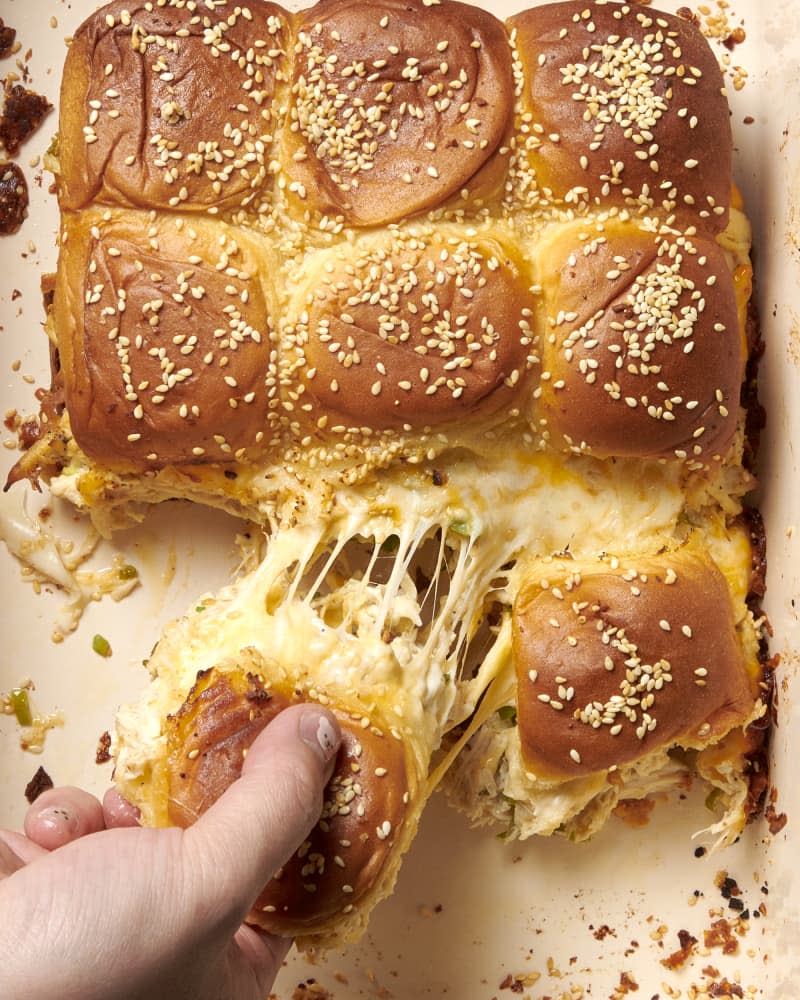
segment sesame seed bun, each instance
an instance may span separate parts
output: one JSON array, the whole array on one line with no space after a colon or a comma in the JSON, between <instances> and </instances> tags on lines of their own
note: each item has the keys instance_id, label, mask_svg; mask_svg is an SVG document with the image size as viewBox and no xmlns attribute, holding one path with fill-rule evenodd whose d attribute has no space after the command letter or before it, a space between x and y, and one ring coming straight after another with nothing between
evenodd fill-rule
<instances>
[{"instance_id":1,"label":"sesame seed bun","mask_svg":"<svg viewBox=\"0 0 800 1000\"><path fill-rule=\"evenodd\" d=\"M746 348L740 328L733 278L723 251L712 239L643 230L633 223L614 218L596 225L579 222L557 228L539 247L544 331L541 391L533 416L554 446L587 452L599 457L624 456L678 458L699 466L725 454L736 431Z\"/></svg>"},{"instance_id":2,"label":"sesame seed bun","mask_svg":"<svg viewBox=\"0 0 800 1000\"><path fill-rule=\"evenodd\" d=\"M523 78L518 141L522 153L518 179L532 200L572 205L618 205L646 215L658 214L717 233L727 225L731 183L732 135L722 73L710 46L694 25L682 18L631 4L577 1L530 8L509 20L515 53Z\"/></svg>"},{"instance_id":3,"label":"sesame seed bun","mask_svg":"<svg viewBox=\"0 0 800 1000\"><path fill-rule=\"evenodd\" d=\"M400 232L315 254L301 290L288 311L287 381L300 385L300 408L321 435L352 428L406 431L451 424L469 417L477 430L481 419L511 410L519 397L530 362L532 336L529 319L536 302L531 292L528 265L517 247L501 235L468 235L465 230L443 228L418 234Z\"/></svg>"},{"instance_id":4,"label":"sesame seed bun","mask_svg":"<svg viewBox=\"0 0 800 1000\"><path fill-rule=\"evenodd\" d=\"M503 24L485 10L455 1L442 7L419 0L325 0L298 16L288 127L283 133L281 151L287 191L296 212L343 218L348 224L365 225L385 224L439 205L465 188L473 198L501 188L506 158L497 152L510 131L513 103L511 56ZM488 163L490 176L480 173Z\"/></svg>"},{"instance_id":5,"label":"sesame seed bun","mask_svg":"<svg viewBox=\"0 0 800 1000\"><path fill-rule=\"evenodd\" d=\"M716 743L735 726L743 726L752 714L756 692L737 633L733 599L725 577L707 554L692 547L637 559L560 561L540 566L530 573L515 602L513 621L513 654L517 683L517 721L524 762L539 779L567 780L619 767L662 747L702 748Z\"/></svg>"},{"instance_id":6,"label":"sesame seed bun","mask_svg":"<svg viewBox=\"0 0 800 1000\"><path fill-rule=\"evenodd\" d=\"M140 471L172 464L215 461L247 460L267 448L268 376L271 363L271 311L260 275L270 274L270 250L218 222L120 212L85 211L64 220L55 303L61 371L72 434L87 456L111 468Z\"/></svg>"},{"instance_id":7,"label":"sesame seed bun","mask_svg":"<svg viewBox=\"0 0 800 1000\"><path fill-rule=\"evenodd\" d=\"M148 208L217 211L245 206L256 213L273 188L269 166L277 116L273 99L281 77L288 15L275 4L249 0L247 6L169 5L119 0L97 10L79 27L70 46L63 77L59 122L60 200L64 208L80 208L92 201Z\"/></svg>"},{"instance_id":8,"label":"sesame seed bun","mask_svg":"<svg viewBox=\"0 0 800 1000\"><path fill-rule=\"evenodd\" d=\"M403 742L371 718L369 727L362 724L363 717L325 701L340 721L342 742L332 778L326 787L321 819L305 841L262 891L247 921L274 933L294 936L311 930L317 939L334 928L343 940L356 928L360 928L372 906L391 889L401 853L409 841L406 825L412 810L410 803L414 789ZM166 721L168 821L184 828L199 817L240 774L245 753L260 731L286 706L309 698L303 690L239 669L201 671L181 707Z\"/></svg>"}]
</instances>

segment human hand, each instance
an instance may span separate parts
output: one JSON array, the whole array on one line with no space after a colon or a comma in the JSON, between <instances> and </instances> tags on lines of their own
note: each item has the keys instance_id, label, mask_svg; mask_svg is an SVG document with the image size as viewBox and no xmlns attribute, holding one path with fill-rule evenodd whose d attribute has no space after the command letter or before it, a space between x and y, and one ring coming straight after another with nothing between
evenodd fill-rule
<instances>
[{"instance_id":1,"label":"human hand","mask_svg":"<svg viewBox=\"0 0 800 1000\"><path fill-rule=\"evenodd\" d=\"M291 942L242 923L262 888L299 845L317 821L341 736L335 718L318 706L307 704L286 709L268 725L249 749L241 776L199 820L190 828L149 829L138 827L133 809L111 790L101 802L78 788L54 788L40 795L25 817L25 835L0 830L0 981L7 1000L183 1000L265 1000Z\"/></svg>"}]
</instances>

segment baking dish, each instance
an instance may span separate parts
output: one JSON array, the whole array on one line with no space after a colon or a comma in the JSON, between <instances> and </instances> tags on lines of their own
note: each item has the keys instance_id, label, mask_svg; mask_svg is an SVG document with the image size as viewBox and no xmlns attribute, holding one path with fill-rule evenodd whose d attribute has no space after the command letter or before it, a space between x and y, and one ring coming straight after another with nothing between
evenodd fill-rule
<instances>
[{"instance_id":1,"label":"baking dish","mask_svg":"<svg viewBox=\"0 0 800 1000\"><path fill-rule=\"evenodd\" d=\"M799 911L793 892L792 823L797 797L791 786L791 767L798 730L794 670L798 661L796 492L799 482L792 433L800 428L794 386L800 357L800 219L797 206L800 42L790 12L741 2L735 9L716 4L696 9L721 58L727 58L736 146L736 175L754 225L758 296L766 345L761 392L770 416L762 442L761 505L767 524L769 555L767 611L773 631L772 652L780 656L772 778L767 818L751 826L736 847L713 856L697 856L691 833L706 825L704 803L695 794L656 809L645 827L632 827L616 821L586 846L548 840L508 845L485 831L470 831L435 798L393 898L379 909L363 943L345 953L329 955L317 966L292 960L275 988L280 998L326 991L336 997L457 995L488 999L507 991L530 996L616 996L638 989L642 996L726 996L725 980L748 995L780 1000L800 994L800 970L793 953ZM65 594L47 586L41 594L20 579L19 565L2 552L6 649L0 688L5 690L31 677L34 703L41 712L60 711L64 724L48 732L40 758L21 750L14 719L0 716L0 799L4 823L19 823L25 807L23 788L41 762L56 781L102 789L111 775L93 762L98 736L111 726L116 706L137 696L146 679L141 665L162 623L229 576L239 556L234 534L243 526L207 512L167 504L137 529L99 547L86 567L108 567L116 555L138 566L143 584L122 601L90 601L76 630L54 645L52 630L66 631ZM31 184L31 214L19 234L3 244L8 267L2 282L4 409L34 410L33 388L46 382L47 345L41 330L40 275L54 267L56 208L40 160L56 124L53 114L18 157ZM52 5L49 22L12 0L5 18L18 32L31 86L55 100L65 37L89 11L90 4ZM42 529L51 532L60 516L81 540L88 529L55 508ZM679 931L698 939L698 946L687 960L664 964L686 939ZM23 518L17 491L4 499L8 518ZM48 499L31 493L25 502L34 522ZM92 637L107 637L113 654L103 658L92 650ZM722 41L741 25L747 38L730 51ZM492 12L504 17L522 4L489 3Z\"/></svg>"}]
</instances>

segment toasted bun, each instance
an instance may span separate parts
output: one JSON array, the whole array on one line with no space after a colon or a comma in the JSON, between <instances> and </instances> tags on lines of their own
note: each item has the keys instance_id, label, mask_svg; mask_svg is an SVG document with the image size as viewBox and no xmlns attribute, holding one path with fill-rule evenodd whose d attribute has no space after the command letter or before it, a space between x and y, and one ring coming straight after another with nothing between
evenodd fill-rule
<instances>
[{"instance_id":1,"label":"toasted bun","mask_svg":"<svg viewBox=\"0 0 800 1000\"><path fill-rule=\"evenodd\" d=\"M595 225L579 222L559 227L539 248L544 326L549 332L543 340L543 377L534 419L553 445L562 445L600 457L625 456L677 458L699 464L725 455L737 428L740 389L746 355L730 268L720 247L711 239L649 232L632 223L614 219Z\"/></svg>"},{"instance_id":2,"label":"toasted bun","mask_svg":"<svg viewBox=\"0 0 800 1000\"><path fill-rule=\"evenodd\" d=\"M268 377L271 364L271 316L260 274L269 275L270 248L254 243L243 233L213 221L144 216L126 212L84 212L66 219L63 231L55 303L63 381L73 435L88 456L112 468L139 470L200 461L240 461L264 451L267 443Z\"/></svg>"},{"instance_id":3,"label":"toasted bun","mask_svg":"<svg viewBox=\"0 0 800 1000\"><path fill-rule=\"evenodd\" d=\"M303 291L292 304L288 326L293 351L287 356L292 372L288 380L299 384L300 407L321 434L353 428L408 431L490 416L518 401L532 348L530 317L536 300L531 293L527 263L516 247L493 236L465 236L464 231L441 229L430 234L413 235L401 232L316 255L311 263Z\"/></svg>"},{"instance_id":4,"label":"toasted bun","mask_svg":"<svg viewBox=\"0 0 800 1000\"><path fill-rule=\"evenodd\" d=\"M610 561L575 565L565 562L539 568L546 578L529 578L517 597L514 612L513 656L517 680L517 714L519 737L526 766L539 778L567 780L622 766L660 747L680 746L698 748L716 743L735 726L744 724L752 714L755 692L736 630L732 596L725 578L707 555L695 551L679 550L617 564Z\"/></svg>"},{"instance_id":5,"label":"toasted bun","mask_svg":"<svg viewBox=\"0 0 800 1000\"><path fill-rule=\"evenodd\" d=\"M73 36L64 72L60 108L60 200L63 208L81 208L91 201L147 208L175 208L185 211L232 209L246 206L255 213L271 192L272 178L269 169L277 117L273 98L282 76L287 16L278 5L252 0L242 7L195 4L167 5L132 0L116 0L92 14Z\"/></svg>"},{"instance_id":6,"label":"toasted bun","mask_svg":"<svg viewBox=\"0 0 800 1000\"><path fill-rule=\"evenodd\" d=\"M503 185L506 158L497 152L510 131L513 103L511 56L504 25L487 12L456 1L441 7L418 0L324 0L299 16L293 62L289 128L283 135L282 156L289 195L298 211L337 217L352 225L384 224L438 205L465 188L474 197ZM486 164L491 164L491 178L480 174Z\"/></svg>"},{"instance_id":7,"label":"toasted bun","mask_svg":"<svg viewBox=\"0 0 800 1000\"><path fill-rule=\"evenodd\" d=\"M617 205L644 214L672 218L719 233L727 224L731 184L732 136L722 74L710 46L694 25L684 19L631 4L578 2L549 4L524 11L509 21L516 58L524 81L521 100L519 182L532 200L565 205Z\"/></svg>"},{"instance_id":8,"label":"toasted bun","mask_svg":"<svg viewBox=\"0 0 800 1000\"><path fill-rule=\"evenodd\" d=\"M311 930L318 935L362 908L367 910L390 889L400 850L406 844L405 826L412 790L403 742L374 723L364 728L360 717L329 703L342 727L342 744L332 777L326 789L321 819L305 841L261 893L247 921L274 933L293 936ZM250 673L214 669L201 672L178 712L167 718L169 821L183 827L195 821L239 775L247 749L265 725L289 704L308 699L310 694Z\"/></svg>"}]
</instances>

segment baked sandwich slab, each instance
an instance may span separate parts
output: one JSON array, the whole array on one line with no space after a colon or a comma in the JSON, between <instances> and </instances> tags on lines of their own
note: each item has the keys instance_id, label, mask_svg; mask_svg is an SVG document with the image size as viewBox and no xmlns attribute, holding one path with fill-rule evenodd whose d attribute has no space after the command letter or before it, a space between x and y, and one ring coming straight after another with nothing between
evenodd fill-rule
<instances>
[{"instance_id":1,"label":"baked sandwich slab","mask_svg":"<svg viewBox=\"0 0 800 1000\"><path fill-rule=\"evenodd\" d=\"M256 523L259 557L219 594L200 596L186 616L166 627L147 663L153 680L139 701L120 710L113 744L116 782L150 825L189 824L236 778L248 746L275 713L296 700L318 700L338 713L346 739L318 828L255 904L253 922L315 946L334 945L362 934L372 907L390 891L427 799L438 785L470 820L515 836L591 837L619 806L704 782L710 786L708 840L733 842L758 805L769 688L760 600L764 586L763 531L750 503L757 419L753 377L759 344L751 297L750 227L732 178L732 139L722 75L705 39L691 22L643 6L600 2L546 4L504 21L456 0L327 0L294 14L272 3L117 2L97 10L76 32L65 65L58 137L50 152L61 212L58 271L47 313L54 381L42 401L38 436L9 477L45 482L110 534L170 498L211 505Z\"/></svg>"}]
</instances>

